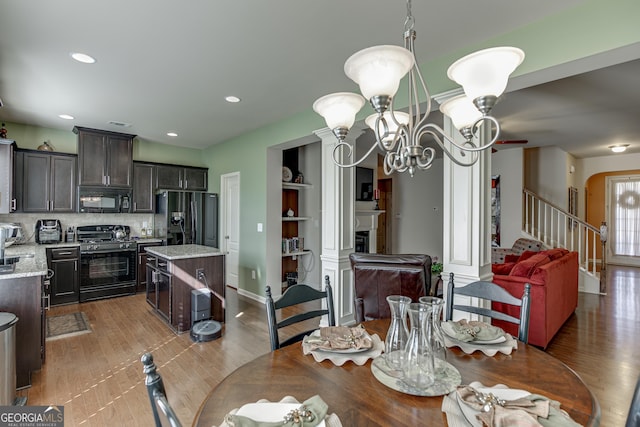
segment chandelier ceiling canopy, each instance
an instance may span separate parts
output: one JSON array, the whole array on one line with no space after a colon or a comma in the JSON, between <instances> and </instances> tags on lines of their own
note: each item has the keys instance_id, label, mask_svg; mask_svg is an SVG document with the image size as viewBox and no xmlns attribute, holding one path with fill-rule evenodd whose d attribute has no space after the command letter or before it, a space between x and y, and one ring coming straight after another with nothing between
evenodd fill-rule
<instances>
[{"instance_id":1,"label":"chandelier ceiling canopy","mask_svg":"<svg viewBox=\"0 0 640 427\"><path fill-rule=\"evenodd\" d=\"M344 66L344 73L359 85L361 94L342 92L325 95L314 102L313 109L323 117L338 140L333 152L333 160L339 167L353 167L365 160L377 147L385 154L384 165L385 174L408 171L412 177L417 169L429 169L435 157L435 149L421 146L421 138L425 135L431 135L442 150L456 164L469 167L477 161L479 151L489 149L498 139L501 130L498 121L489 113L505 89L510 75L524 60L524 51L514 47L495 47L472 53L454 62L448 69L447 76L463 87L464 95L453 97L442 103L440 110L449 117L464 138L464 142L458 143L440 127L427 121L431 108L431 96L424 81L415 56L414 43L416 36L411 8L411 0L407 0L407 17L405 21L404 46L386 45L370 47L357 52L347 59ZM354 149L345 139L355 120L356 115L367 99L376 112L364 121L374 132L376 140L361 159L343 163L339 152L344 149L349 159L354 155ZM393 99L399 88L400 80L408 75L408 94L409 104L407 112L394 110ZM491 140L478 145L478 131L483 124L491 126ZM457 156L447 147L451 146L461 151L462 156ZM423 114L420 102L421 98L427 103Z\"/></svg>"}]
</instances>

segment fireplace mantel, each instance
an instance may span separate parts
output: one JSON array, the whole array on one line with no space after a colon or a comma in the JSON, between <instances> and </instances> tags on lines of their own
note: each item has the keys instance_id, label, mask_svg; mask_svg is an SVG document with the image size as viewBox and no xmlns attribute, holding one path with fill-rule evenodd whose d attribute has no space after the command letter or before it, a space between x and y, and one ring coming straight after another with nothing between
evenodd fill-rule
<instances>
[{"instance_id":1,"label":"fireplace mantel","mask_svg":"<svg viewBox=\"0 0 640 427\"><path fill-rule=\"evenodd\" d=\"M377 238L378 216L386 211L383 210L355 210L355 232L369 231L369 253L376 253L377 247Z\"/></svg>"}]
</instances>

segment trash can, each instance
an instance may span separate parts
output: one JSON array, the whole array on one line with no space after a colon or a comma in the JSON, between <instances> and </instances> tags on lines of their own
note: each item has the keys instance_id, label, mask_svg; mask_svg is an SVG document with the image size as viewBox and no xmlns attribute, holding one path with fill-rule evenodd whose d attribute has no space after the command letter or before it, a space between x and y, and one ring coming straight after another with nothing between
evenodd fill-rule
<instances>
[{"instance_id":1,"label":"trash can","mask_svg":"<svg viewBox=\"0 0 640 427\"><path fill-rule=\"evenodd\" d=\"M18 322L18 318L15 314L6 312L0 312L0 393L0 406L7 406L14 405L16 394L16 330L15 326Z\"/></svg>"}]
</instances>

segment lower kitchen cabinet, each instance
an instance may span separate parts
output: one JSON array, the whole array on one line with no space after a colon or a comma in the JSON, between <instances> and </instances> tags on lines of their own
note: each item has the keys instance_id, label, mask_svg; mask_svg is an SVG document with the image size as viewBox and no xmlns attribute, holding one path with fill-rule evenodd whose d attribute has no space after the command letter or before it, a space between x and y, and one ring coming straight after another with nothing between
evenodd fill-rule
<instances>
[{"instance_id":1,"label":"lower kitchen cabinet","mask_svg":"<svg viewBox=\"0 0 640 427\"><path fill-rule=\"evenodd\" d=\"M162 245L162 242L143 242L139 241L137 244L137 292L145 292L147 288L147 276L146 272L147 256L146 248L149 247Z\"/></svg>"},{"instance_id":2,"label":"lower kitchen cabinet","mask_svg":"<svg viewBox=\"0 0 640 427\"><path fill-rule=\"evenodd\" d=\"M19 278L0 279L0 311L11 312L19 318L16 327L16 385L18 389L24 388L31 385L31 372L40 370L44 360L45 348L44 308L42 294L44 276L28 276Z\"/></svg>"},{"instance_id":3,"label":"lower kitchen cabinet","mask_svg":"<svg viewBox=\"0 0 640 427\"><path fill-rule=\"evenodd\" d=\"M49 292L51 305L59 305L79 302L79 247L65 247L63 248L47 248L47 259L48 267L53 273L50 279Z\"/></svg>"}]
</instances>

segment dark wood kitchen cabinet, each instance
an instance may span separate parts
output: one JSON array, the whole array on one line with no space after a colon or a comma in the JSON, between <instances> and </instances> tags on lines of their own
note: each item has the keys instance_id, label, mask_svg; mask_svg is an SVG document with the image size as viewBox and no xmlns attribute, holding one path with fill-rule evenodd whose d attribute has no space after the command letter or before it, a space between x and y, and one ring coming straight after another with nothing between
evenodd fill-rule
<instances>
[{"instance_id":1,"label":"dark wood kitchen cabinet","mask_svg":"<svg viewBox=\"0 0 640 427\"><path fill-rule=\"evenodd\" d=\"M156 166L152 164L138 162L134 162L133 197L133 213L155 213L155 182Z\"/></svg>"},{"instance_id":2,"label":"dark wood kitchen cabinet","mask_svg":"<svg viewBox=\"0 0 640 427\"><path fill-rule=\"evenodd\" d=\"M48 268L54 273L50 278L49 292L51 305L59 305L79 302L79 247L64 247L60 248L46 248Z\"/></svg>"},{"instance_id":3,"label":"dark wood kitchen cabinet","mask_svg":"<svg viewBox=\"0 0 640 427\"><path fill-rule=\"evenodd\" d=\"M68 154L53 154L30 150L21 150L15 153L16 169L21 176L16 181L17 191L20 195L17 199L17 210L24 212L75 212L76 196L76 170L77 156Z\"/></svg>"},{"instance_id":4,"label":"dark wood kitchen cabinet","mask_svg":"<svg viewBox=\"0 0 640 427\"><path fill-rule=\"evenodd\" d=\"M44 276L29 276L20 278L0 279L0 310L15 314L19 319L16 325L16 385L18 389L31 386L31 372L40 370L44 360L45 350L44 308L42 294Z\"/></svg>"},{"instance_id":5,"label":"dark wood kitchen cabinet","mask_svg":"<svg viewBox=\"0 0 640 427\"><path fill-rule=\"evenodd\" d=\"M78 127L74 127L73 131L78 135L78 184L82 186L117 187L131 188L133 179L133 139L135 135Z\"/></svg>"},{"instance_id":6,"label":"dark wood kitchen cabinet","mask_svg":"<svg viewBox=\"0 0 640 427\"><path fill-rule=\"evenodd\" d=\"M148 258L148 255L146 251L146 247L158 246L162 245L162 241L156 242L148 242L138 241L137 246L137 292L142 292L146 291L147 285L147 281L146 266Z\"/></svg>"},{"instance_id":7,"label":"dark wood kitchen cabinet","mask_svg":"<svg viewBox=\"0 0 640 427\"><path fill-rule=\"evenodd\" d=\"M163 190L177 190L200 191L207 191L208 183L208 168L203 168L189 167L174 165L157 164L157 172L156 189Z\"/></svg>"}]
</instances>

